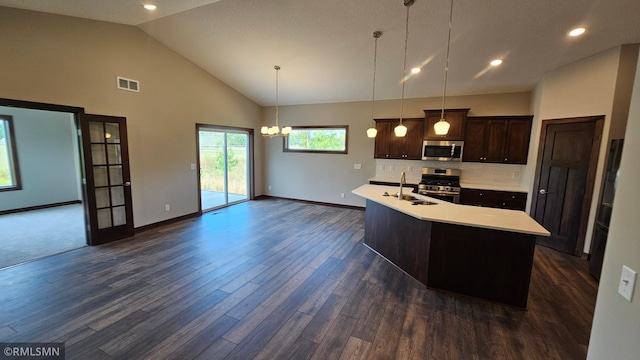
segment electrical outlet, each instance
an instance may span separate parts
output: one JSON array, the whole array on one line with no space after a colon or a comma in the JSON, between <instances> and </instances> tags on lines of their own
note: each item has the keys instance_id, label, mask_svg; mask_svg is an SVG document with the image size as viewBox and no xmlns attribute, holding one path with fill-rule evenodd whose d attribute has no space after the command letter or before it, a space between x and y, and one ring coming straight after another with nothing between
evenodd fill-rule
<instances>
[{"instance_id":1,"label":"electrical outlet","mask_svg":"<svg viewBox=\"0 0 640 360\"><path fill-rule=\"evenodd\" d=\"M268 190L272 190L272 186L270 185L268 185Z\"/></svg>"},{"instance_id":2,"label":"electrical outlet","mask_svg":"<svg viewBox=\"0 0 640 360\"><path fill-rule=\"evenodd\" d=\"M412 166L408 166L407 168L407 172L413 172L414 171Z\"/></svg>"},{"instance_id":3,"label":"electrical outlet","mask_svg":"<svg viewBox=\"0 0 640 360\"><path fill-rule=\"evenodd\" d=\"M623 265L622 270L620 281L618 289L618 293L622 296L631 303L633 294L635 283L637 273L628 267Z\"/></svg>"},{"instance_id":4,"label":"electrical outlet","mask_svg":"<svg viewBox=\"0 0 640 360\"><path fill-rule=\"evenodd\" d=\"M340 197L344 199L345 197L345 193L342 193L341 192Z\"/></svg>"},{"instance_id":5,"label":"electrical outlet","mask_svg":"<svg viewBox=\"0 0 640 360\"><path fill-rule=\"evenodd\" d=\"M165 211L168 212L170 211L170 206L171 205L167 204L165 206Z\"/></svg>"},{"instance_id":6,"label":"electrical outlet","mask_svg":"<svg viewBox=\"0 0 640 360\"><path fill-rule=\"evenodd\" d=\"M196 165L197 164L193 163L190 165L191 169L192 170L196 170Z\"/></svg>"},{"instance_id":7,"label":"electrical outlet","mask_svg":"<svg viewBox=\"0 0 640 360\"><path fill-rule=\"evenodd\" d=\"M354 164L354 169L359 170L360 170L362 165L360 164Z\"/></svg>"}]
</instances>

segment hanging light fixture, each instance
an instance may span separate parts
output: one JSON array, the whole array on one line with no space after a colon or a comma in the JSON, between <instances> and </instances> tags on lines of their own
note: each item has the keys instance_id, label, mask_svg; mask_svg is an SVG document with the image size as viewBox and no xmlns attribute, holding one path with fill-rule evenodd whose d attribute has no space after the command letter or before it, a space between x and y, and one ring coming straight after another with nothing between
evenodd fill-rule
<instances>
[{"instance_id":1,"label":"hanging light fixture","mask_svg":"<svg viewBox=\"0 0 640 360\"><path fill-rule=\"evenodd\" d=\"M376 70L377 48L377 41L381 36L383 32L377 31L373 32L374 42L374 50L373 73L373 79L372 96L372 100L371 117L372 125L367 131L367 136L370 138L375 138L377 134L377 131L374 119L375 92L376 76Z\"/></svg>"},{"instance_id":2,"label":"hanging light fixture","mask_svg":"<svg viewBox=\"0 0 640 360\"><path fill-rule=\"evenodd\" d=\"M282 132L280 132L279 123L278 93L279 79L278 73L279 75L280 66L276 65L273 67L276 71L276 97L275 106L276 110L275 117L275 125L270 127L266 126L261 126L261 135L269 137L284 136L288 136L292 130L291 126L286 126L282 128Z\"/></svg>"},{"instance_id":3,"label":"hanging light fixture","mask_svg":"<svg viewBox=\"0 0 640 360\"><path fill-rule=\"evenodd\" d=\"M450 0L450 13L448 27L448 35L446 57L443 92L442 101L441 119L434 124L434 130L436 135L446 135L450 128L450 123L446 121L444 115L445 107L445 103L447 84L448 73L449 63L450 45L451 39L452 19L453 7L453 0Z\"/></svg>"},{"instance_id":4,"label":"hanging light fixture","mask_svg":"<svg viewBox=\"0 0 640 360\"><path fill-rule=\"evenodd\" d=\"M400 115L400 120L399 125L394 128L394 132L397 137L404 137L407 132L407 127L403 123L403 105L404 99L405 81L407 80L406 73L406 67L407 49L409 29L409 10L410 6L414 4L414 0L404 0L404 4L407 9L406 16L405 33L404 54L403 73L402 84L401 101L400 108L401 106Z\"/></svg>"}]
</instances>

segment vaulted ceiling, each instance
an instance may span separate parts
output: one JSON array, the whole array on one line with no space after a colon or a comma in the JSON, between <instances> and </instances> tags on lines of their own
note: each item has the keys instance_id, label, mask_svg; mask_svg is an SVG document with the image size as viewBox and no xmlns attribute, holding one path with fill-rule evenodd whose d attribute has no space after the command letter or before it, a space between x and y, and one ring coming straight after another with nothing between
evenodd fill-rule
<instances>
[{"instance_id":1,"label":"vaulted ceiling","mask_svg":"<svg viewBox=\"0 0 640 360\"><path fill-rule=\"evenodd\" d=\"M112 22L136 26L189 60L261 105L273 105L275 100L275 65L281 66L279 104L304 104L371 100L374 40L372 34L376 30L384 32L378 43L376 99L399 99L401 91L406 10L402 0L149 0L159 8L151 12L142 8L143 0L60 0L50 1L28 0L0 0L0 5ZM636 0L454 0L448 95L458 95L528 91L549 71L622 44L640 43L640 1ZM410 9L407 69L422 65L423 71L409 77L405 84L405 98L438 97L442 94L450 1L446 0L416 0ZM579 26L587 28L584 35L574 38L567 35L568 31ZM497 57L505 62L499 67L490 67L489 62Z\"/></svg>"}]
</instances>

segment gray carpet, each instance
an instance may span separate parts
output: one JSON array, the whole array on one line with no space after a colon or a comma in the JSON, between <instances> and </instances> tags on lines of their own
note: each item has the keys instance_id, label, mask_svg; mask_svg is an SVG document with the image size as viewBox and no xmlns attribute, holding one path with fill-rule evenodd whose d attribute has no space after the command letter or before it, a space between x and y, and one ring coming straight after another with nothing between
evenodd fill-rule
<instances>
[{"instance_id":1,"label":"gray carpet","mask_svg":"<svg viewBox=\"0 0 640 360\"><path fill-rule=\"evenodd\" d=\"M0 216L0 268L10 266L81 247L86 245L86 239L84 229L83 204L70 205L38 210L17 213Z\"/></svg>"}]
</instances>

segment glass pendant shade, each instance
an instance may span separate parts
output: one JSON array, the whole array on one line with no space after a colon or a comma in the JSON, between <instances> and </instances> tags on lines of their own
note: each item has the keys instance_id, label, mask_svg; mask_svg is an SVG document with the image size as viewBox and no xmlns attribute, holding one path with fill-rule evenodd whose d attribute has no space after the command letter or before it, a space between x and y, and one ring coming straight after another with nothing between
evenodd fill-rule
<instances>
[{"instance_id":1,"label":"glass pendant shade","mask_svg":"<svg viewBox=\"0 0 640 360\"><path fill-rule=\"evenodd\" d=\"M285 135L289 135L291 133L292 129L292 127L290 126L286 126L282 128L282 134Z\"/></svg>"},{"instance_id":2,"label":"glass pendant shade","mask_svg":"<svg viewBox=\"0 0 640 360\"><path fill-rule=\"evenodd\" d=\"M402 123L400 124L394 128L394 132L396 137L404 137L407 133L407 127L405 126Z\"/></svg>"},{"instance_id":3,"label":"glass pendant shade","mask_svg":"<svg viewBox=\"0 0 640 360\"><path fill-rule=\"evenodd\" d=\"M377 135L377 129L373 127L372 127L368 129L367 130L367 136L370 138L375 138Z\"/></svg>"},{"instance_id":4,"label":"glass pendant shade","mask_svg":"<svg viewBox=\"0 0 640 360\"><path fill-rule=\"evenodd\" d=\"M450 128L450 124L443 118L442 117L439 121L434 124L434 130L436 135L447 135Z\"/></svg>"},{"instance_id":5,"label":"glass pendant shade","mask_svg":"<svg viewBox=\"0 0 640 360\"><path fill-rule=\"evenodd\" d=\"M261 129L261 134L263 135L267 135L269 131L269 127L265 126L262 126Z\"/></svg>"}]
</instances>

